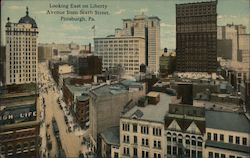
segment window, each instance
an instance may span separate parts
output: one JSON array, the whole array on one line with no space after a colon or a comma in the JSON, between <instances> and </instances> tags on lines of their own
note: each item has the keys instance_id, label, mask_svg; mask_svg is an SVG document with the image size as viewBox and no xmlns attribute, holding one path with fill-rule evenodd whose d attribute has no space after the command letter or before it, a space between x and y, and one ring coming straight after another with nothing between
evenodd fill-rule
<instances>
[{"instance_id":1,"label":"window","mask_svg":"<svg viewBox=\"0 0 250 158\"><path fill-rule=\"evenodd\" d=\"M129 131L129 124L125 123L123 123L123 131Z\"/></svg>"},{"instance_id":2,"label":"window","mask_svg":"<svg viewBox=\"0 0 250 158\"><path fill-rule=\"evenodd\" d=\"M171 154L171 146L169 145L167 145L167 154Z\"/></svg>"},{"instance_id":3,"label":"window","mask_svg":"<svg viewBox=\"0 0 250 158\"><path fill-rule=\"evenodd\" d=\"M175 146L173 146L173 155L176 155L177 153L177 147Z\"/></svg>"},{"instance_id":4,"label":"window","mask_svg":"<svg viewBox=\"0 0 250 158\"><path fill-rule=\"evenodd\" d=\"M197 154L198 154L198 158L202 158L202 151L198 151Z\"/></svg>"},{"instance_id":5,"label":"window","mask_svg":"<svg viewBox=\"0 0 250 158\"><path fill-rule=\"evenodd\" d=\"M233 136L230 135L229 138L229 143L233 143Z\"/></svg>"},{"instance_id":6,"label":"window","mask_svg":"<svg viewBox=\"0 0 250 158\"><path fill-rule=\"evenodd\" d=\"M123 138L123 142L125 143L129 143L129 136L124 135Z\"/></svg>"},{"instance_id":7,"label":"window","mask_svg":"<svg viewBox=\"0 0 250 158\"><path fill-rule=\"evenodd\" d=\"M146 151L142 151L142 158L149 158L149 153Z\"/></svg>"},{"instance_id":8,"label":"window","mask_svg":"<svg viewBox=\"0 0 250 158\"><path fill-rule=\"evenodd\" d=\"M212 140L217 141L217 134L214 134L214 139Z\"/></svg>"},{"instance_id":9,"label":"window","mask_svg":"<svg viewBox=\"0 0 250 158\"><path fill-rule=\"evenodd\" d=\"M196 145L196 141L194 140L192 140L192 145Z\"/></svg>"},{"instance_id":10,"label":"window","mask_svg":"<svg viewBox=\"0 0 250 158\"><path fill-rule=\"evenodd\" d=\"M149 130L148 126L141 126L141 133L144 134L148 134Z\"/></svg>"},{"instance_id":11,"label":"window","mask_svg":"<svg viewBox=\"0 0 250 158\"><path fill-rule=\"evenodd\" d=\"M219 153L215 153L215 158L219 158Z\"/></svg>"},{"instance_id":12,"label":"window","mask_svg":"<svg viewBox=\"0 0 250 158\"><path fill-rule=\"evenodd\" d=\"M194 150L192 150L192 158L196 158L196 151Z\"/></svg>"},{"instance_id":13,"label":"window","mask_svg":"<svg viewBox=\"0 0 250 158\"><path fill-rule=\"evenodd\" d=\"M187 149L186 149L185 153L186 151L186 156L189 157L190 157L190 151L191 150Z\"/></svg>"},{"instance_id":14,"label":"window","mask_svg":"<svg viewBox=\"0 0 250 158\"><path fill-rule=\"evenodd\" d=\"M177 142L182 144L182 139L180 137L178 140L179 141Z\"/></svg>"},{"instance_id":15,"label":"window","mask_svg":"<svg viewBox=\"0 0 250 158\"><path fill-rule=\"evenodd\" d=\"M137 124L133 124L133 132L137 132Z\"/></svg>"},{"instance_id":16,"label":"window","mask_svg":"<svg viewBox=\"0 0 250 158\"><path fill-rule=\"evenodd\" d=\"M226 158L225 154L221 154L221 158Z\"/></svg>"},{"instance_id":17,"label":"window","mask_svg":"<svg viewBox=\"0 0 250 158\"><path fill-rule=\"evenodd\" d=\"M124 155L129 155L129 148L125 147L124 147L123 151Z\"/></svg>"},{"instance_id":18,"label":"window","mask_svg":"<svg viewBox=\"0 0 250 158\"><path fill-rule=\"evenodd\" d=\"M231 155L230 154L229 158L235 158L235 156Z\"/></svg>"},{"instance_id":19,"label":"window","mask_svg":"<svg viewBox=\"0 0 250 158\"><path fill-rule=\"evenodd\" d=\"M236 144L240 144L240 137L236 136Z\"/></svg>"},{"instance_id":20,"label":"window","mask_svg":"<svg viewBox=\"0 0 250 158\"><path fill-rule=\"evenodd\" d=\"M137 140L137 136L134 136L134 144L137 144L139 142Z\"/></svg>"},{"instance_id":21,"label":"window","mask_svg":"<svg viewBox=\"0 0 250 158\"><path fill-rule=\"evenodd\" d=\"M198 146L202 147L200 146L202 146L202 142L200 141L198 141Z\"/></svg>"},{"instance_id":22,"label":"window","mask_svg":"<svg viewBox=\"0 0 250 158\"><path fill-rule=\"evenodd\" d=\"M171 136L167 136L167 141L171 141Z\"/></svg>"},{"instance_id":23,"label":"window","mask_svg":"<svg viewBox=\"0 0 250 158\"><path fill-rule=\"evenodd\" d=\"M211 133L207 133L207 139L210 140L211 140Z\"/></svg>"},{"instance_id":24,"label":"window","mask_svg":"<svg viewBox=\"0 0 250 158\"><path fill-rule=\"evenodd\" d=\"M247 138L244 137L242 140L242 143L243 145L247 145Z\"/></svg>"},{"instance_id":25,"label":"window","mask_svg":"<svg viewBox=\"0 0 250 158\"><path fill-rule=\"evenodd\" d=\"M133 151L134 157L137 157L137 148L134 148Z\"/></svg>"},{"instance_id":26,"label":"window","mask_svg":"<svg viewBox=\"0 0 250 158\"><path fill-rule=\"evenodd\" d=\"M208 158L213 158L213 153L211 152L208 153Z\"/></svg>"},{"instance_id":27,"label":"window","mask_svg":"<svg viewBox=\"0 0 250 158\"><path fill-rule=\"evenodd\" d=\"M224 135L222 134L220 134L220 141L224 141Z\"/></svg>"},{"instance_id":28,"label":"window","mask_svg":"<svg viewBox=\"0 0 250 158\"><path fill-rule=\"evenodd\" d=\"M142 146L148 146L148 139L144 138L142 138Z\"/></svg>"},{"instance_id":29,"label":"window","mask_svg":"<svg viewBox=\"0 0 250 158\"><path fill-rule=\"evenodd\" d=\"M119 158L119 154L116 152L114 152L114 158Z\"/></svg>"},{"instance_id":30,"label":"window","mask_svg":"<svg viewBox=\"0 0 250 158\"><path fill-rule=\"evenodd\" d=\"M153 148L157 148L160 149L161 147L161 141L157 141L155 139L153 146L155 147Z\"/></svg>"},{"instance_id":31,"label":"window","mask_svg":"<svg viewBox=\"0 0 250 158\"><path fill-rule=\"evenodd\" d=\"M153 128L153 135L156 136L161 136L161 128Z\"/></svg>"}]
</instances>

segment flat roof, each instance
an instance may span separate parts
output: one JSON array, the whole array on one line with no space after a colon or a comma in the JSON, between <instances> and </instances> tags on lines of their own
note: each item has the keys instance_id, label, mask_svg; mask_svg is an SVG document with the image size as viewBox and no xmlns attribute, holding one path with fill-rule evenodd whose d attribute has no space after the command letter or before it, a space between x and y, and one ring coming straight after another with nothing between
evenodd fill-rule
<instances>
[{"instance_id":1,"label":"flat roof","mask_svg":"<svg viewBox=\"0 0 250 158\"><path fill-rule=\"evenodd\" d=\"M120 143L120 135L119 126L113 126L115 127L111 127L104 130L104 131L100 133L102 137L107 144L114 145L119 145Z\"/></svg>"},{"instance_id":2,"label":"flat roof","mask_svg":"<svg viewBox=\"0 0 250 158\"><path fill-rule=\"evenodd\" d=\"M169 109L169 103L171 103L171 96L170 96L167 94L163 93L159 93L160 95L160 100L157 105L155 105L149 104L144 107L135 106L128 111L124 114L123 113L122 118L131 118L139 113L140 114L140 118L136 118L140 120L159 122L160 123L164 123L164 118Z\"/></svg>"},{"instance_id":3,"label":"flat roof","mask_svg":"<svg viewBox=\"0 0 250 158\"><path fill-rule=\"evenodd\" d=\"M232 112L218 111L214 111L206 110L205 113L206 124L206 128L218 129L223 130L239 132L246 133L250 133L250 120L246 117L244 113Z\"/></svg>"},{"instance_id":4,"label":"flat roof","mask_svg":"<svg viewBox=\"0 0 250 158\"><path fill-rule=\"evenodd\" d=\"M126 87L120 84L115 84L109 85L105 84L100 86L99 86L91 90L91 92L95 94L97 96L108 96L115 95L128 92L129 91L125 88Z\"/></svg>"},{"instance_id":5,"label":"flat roof","mask_svg":"<svg viewBox=\"0 0 250 158\"><path fill-rule=\"evenodd\" d=\"M224 149L232 151L242 152L250 154L250 147L248 146L240 145L229 143L220 142L216 141L208 141L210 140L206 141L206 146L213 147L217 148Z\"/></svg>"}]
</instances>

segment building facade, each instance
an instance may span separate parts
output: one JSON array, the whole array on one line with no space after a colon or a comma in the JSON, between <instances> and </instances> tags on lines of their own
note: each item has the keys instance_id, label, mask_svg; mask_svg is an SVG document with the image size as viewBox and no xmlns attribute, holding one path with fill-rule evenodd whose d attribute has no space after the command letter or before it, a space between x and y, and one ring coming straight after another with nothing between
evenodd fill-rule
<instances>
[{"instance_id":1,"label":"building facade","mask_svg":"<svg viewBox=\"0 0 250 158\"><path fill-rule=\"evenodd\" d=\"M240 34L245 34L246 32L246 27L242 25L226 24L228 25L222 26L218 26L217 31L217 36L218 40L227 41L225 40L230 40L231 42L231 53L233 54L229 55L232 57L230 59L233 61L237 61L239 56L240 50L239 52L240 46L240 44L241 46L244 39L241 39L240 38ZM240 39L241 41L240 43Z\"/></svg>"},{"instance_id":2,"label":"building facade","mask_svg":"<svg viewBox=\"0 0 250 158\"><path fill-rule=\"evenodd\" d=\"M207 110L205 115L206 119L206 142L204 152L204 157L211 158L218 158L216 157L225 158L248 158L250 154L250 120L246 117L244 113L230 112L215 111L211 111Z\"/></svg>"},{"instance_id":3,"label":"building facade","mask_svg":"<svg viewBox=\"0 0 250 158\"><path fill-rule=\"evenodd\" d=\"M204 154L205 139L204 134L205 136L205 109L200 107L194 107L190 105L178 104L170 104L169 107L169 113L166 115L165 120L165 131L167 146L166 145L167 153L167 157L170 158L174 157L197 158L201 158L206 157L202 154Z\"/></svg>"},{"instance_id":4,"label":"building facade","mask_svg":"<svg viewBox=\"0 0 250 158\"><path fill-rule=\"evenodd\" d=\"M146 64L151 72L156 72L159 70L159 66L160 46L160 19L156 16L154 16L148 17L143 14L142 15L138 15L136 16L132 19L123 19L123 30L126 35L133 36L137 36L144 37L145 39L145 54Z\"/></svg>"},{"instance_id":5,"label":"building facade","mask_svg":"<svg viewBox=\"0 0 250 158\"><path fill-rule=\"evenodd\" d=\"M35 82L37 81L38 55L37 44L38 32L38 28L36 23L34 19L29 16L29 12L27 7L26 16L20 18L19 23L11 23L9 17L6 26L5 24L6 30L6 85L13 84L19 84Z\"/></svg>"},{"instance_id":6,"label":"building facade","mask_svg":"<svg viewBox=\"0 0 250 158\"><path fill-rule=\"evenodd\" d=\"M168 110L168 105L171 101L170 96L166 95L168 94L153 92L147 93L147 99L139 100L137 104L126 112L124 112L120 119L120 157L127 158L131 157L150 158L164 158L166 150L166 144L164 130L164 117Z\"/></svg>"},{"instance_id":7,"label":"building facade","mask_svg":"<svg viewBox=\"0 0 250 158\"><path fill-rule=\"evenodd\" d=\"M40 107L39 103L38 98L34 84L21 84L17 85L10 85L6 87L0 87L1 91L0 96L0 108L1 106L0 113L0 156L11 158L22 157L26 157L35 158L39 157L39 152L41 141L41 137L39 136L40 132L40 112L39 107Z\"/></svg>"},{"instance_id":8,"label":"building facade","mask_svg":"<svg viewBox=\"0 0 250 158\"><path fill-rule=\"evenodd\" d=\"M97 153L100 154L100 141L98 141L98 135L106 129L115 126L119 126L120 119L120 115L129 101L132 100L137 100L137 99L145 94L145 88L141 83L121 81L122 82L114 84L106 83L108 84L103 84L90 90L89 95L90 95L89 104L89 108L90 126L89 131L90 129L90 139L95 150L98 149Z\"/></svg>"},{"instance_id":9,"label":"building facade","mask_svg":"<svg viewBox=\"0 0 250 158\"><path fill-rule=\"evenodd\" d=\"M214 1L209 2L192 3L182 4L176 4L176 47L177 67L177 71L184 72L216 72L217 66L217 9L216 7L218 2Z\"/></svg>"},{"instance_id":10,"label":"building facade","mask_svg":"<svg viewBox=\"0 0 250 158\"><path fill-rule=\"evenodd\" d=\"M157 17L148 17L144 15L138 15L131 19L123 19L123 29L115 29L115 35L112 35L105 38L94 38L95 44L95 54L102 57L103 68L115 67L118 63L122 65L125 69L126 73L129 75L133 75L139 72L139 67L142 63L148 66L149 70L156 73L159 69L160 44L160 19Z\"/></svg>"},{"instance_id":11,"label":"building facade","mask_svg":"<svg viewBox=\"0 0 250 158\"><path fill-rule=\"evenodd\" d=\"M145 42L144 38L140 37L109 37L105 38L96 38L94 39L95 45L95 54L101 58L102 58L103 68L106 69L117 67L119 63L124 69L126 74L131 75L135 75L133 74L139 73L140 64L146 63L145 62Z\"/></svg>"}]
</instances>

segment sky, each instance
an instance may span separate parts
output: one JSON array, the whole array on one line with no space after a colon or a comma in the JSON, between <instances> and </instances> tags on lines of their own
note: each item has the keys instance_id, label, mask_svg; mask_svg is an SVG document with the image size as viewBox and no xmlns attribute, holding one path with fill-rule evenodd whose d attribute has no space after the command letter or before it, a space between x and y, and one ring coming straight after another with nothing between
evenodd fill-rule
<instances>
[{"instance_id":1,"label":"sky","mask_svg":"<svg viewBox=\"0 0 250 158\"><path fill-rule=\"evenodd\" d=\"M17 23L21 17L26 16L26 6L29 6L29 15L36 20L39 29L38 42L41 43L68 43L72 42L80 44L84 44L93 43L93 39L94 35L92 27L95 26L95 37L105 37L114 33L115 28L122 28L122 19L132 18L135 16L143 13L148 16L158 16L161 20L161 48L175 49L175 4L194 2L209 1L211 0L42 0L1 0L1 44L5 44L5 25L7 21L7 17L10 17L10 22ZM219 26L233 23L236 24L241 24L246 25L249 33L250 19L250 0L218 0L217 11L218 14L217 19L217 23ZM69 4L91 5L89 4L107 5L107 9L97 9L100 11L108 11L110 15L96 15L92 16L96 21L88 21L81 22L77 21L71 22L73 21L64 22L60 20L61 15L51 15L47 14L48 10L57 10L62 11L66 9L50 8L50 5ZM97 10L95 9L89 9L83 8L83 10ZM81 9L67 9L72 11ZM90 16L86 15L87 19ZM69 15L70 18L73 15Z\"/></svg>"}]
</instances>

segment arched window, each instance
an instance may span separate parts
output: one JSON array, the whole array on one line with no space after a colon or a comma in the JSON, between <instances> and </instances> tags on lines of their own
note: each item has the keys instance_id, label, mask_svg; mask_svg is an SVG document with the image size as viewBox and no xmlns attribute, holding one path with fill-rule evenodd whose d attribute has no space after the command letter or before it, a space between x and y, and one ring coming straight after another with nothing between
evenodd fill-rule
<instances>
[{"instance_id":1,"label":"arched window","mask_svg":"<svg viewBox=\"0 0 250 158\"><path fill-rule=\"evenodd\" d=\"M8 149L8 152L12 152L13 150L13 146L11 145L9 145L7 149Z\"/></svg>"},{"instance_id":2,"label":"arched window","mask_svg":"<svg viewBox=\"0 0 250 158\"><path fill-rule=\"evenodd\" d=\"M183 141L183 137L182 134L178 134L178 143L181 143L181 145Z\"/></svg>"}]
</instances>

